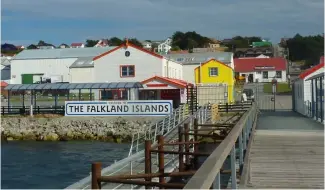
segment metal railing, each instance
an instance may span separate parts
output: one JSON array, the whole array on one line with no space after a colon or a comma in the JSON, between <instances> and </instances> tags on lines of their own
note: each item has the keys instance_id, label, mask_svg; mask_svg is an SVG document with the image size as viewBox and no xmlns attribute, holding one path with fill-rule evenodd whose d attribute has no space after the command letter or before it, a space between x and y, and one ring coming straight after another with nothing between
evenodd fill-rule
<instances>
[{"instance_id":1,"label":"metal railing","mask_svg":"<svg viewBox=\"0 0 325 190\"><path fill-rule=\"evenodd\" d=\"M132 153L127 157L105 168L101 171L101 175L110 176L116 174L121 171L125 171L132 174L135 169L144 164L143 162L145 158L144 155L144 147L141 139L147 140L147 137L153 141L152 146L157 146L157 141L154 134L163 134L170 142L174 138L178 138L178 127L185 123L188 123L190 129L193 129L194 123L194 119L197 118L199 122L204 122L209 119L211 115L211 111L209 110L209 106L204 106L200 108L197 112L192 115L187 114L183 115L179 113L186 113L187 105L182 105L185 107L180 107L177 112L176 109L174 113L182 117L180 119L176 116L177 124L169 125L161 125L159 128L159 125L151 127L158 131L156 133L153 129L151 132L152 136L148 135L149 132L145 135L138 139L134 140L130 150L133 150L133 155ZM89 176L69 186L65 189L89 189L91 186L91 172ZM178 156L172 155L167 155L166 158L170 160L165 164L166 170L174 170L177 165L178 160ZM116 184L113 189L117 189L123 186L125 184ZM166 119L168 121L169 116L157 123L166 123ZM158 164L158 159L151 164ZM140 171L138 170L135 172L139 173L144 172L144 170ZM131 189L136 188L134 185ZM135 144L138 143L138 146Z\"/></svg>"},{"instance_id":2,"label":"metal railing","mask_svg":"<svg viewBox=\"0 0 325 190\"><path fill-rule=\"evenodd\" d=\"M36 114L57 114L64 115L65 111L65 106L33 106L33 113ZM30 114L31 108L30 110L30 106L9 106L11 107L6 106L2 106L1 109L1 114L4 115L26 115Z\"/></svg>"},{"instance_id":3,"label":"metal railing","mask_svg":"<svg viewBox=\"0 0 325 190\"><path fill-rule=\"evenodd\" d=\"M211 185L213 189L220 189L220 169L222 169L223 165L226 160L228 156L230 156L231 164L231 189L237 189L236 166L236 150L235 152L236 145L236 141L238 142L239 156L239 167L241 168L244 164L244 152L247 148L248 141L250 137L253 126L256 125L257 113L258 113L257 108L255 103L253 103L252 107L245 113L223 141L219 145L211 154L201 166L190 180L183 189L211 189Z\"/></svg>"},{"instance_id":4,"label":"metal railing","mask_svg":"<svg viewBox=\"0 0 325 190\"><path fill-rule=\"evenodd\" d=\"M130 156L140 151L144 150L144 144L145 140L152 140L153 143L157 142L156 141L156 136L159 134L164 135L175 128L178 124L182 122L187 118L189 114L188 106L186 103L173 111L173 113L167 116L155 124L151 126L143 133L142 134L139 130L137 133L132 134L132 140L131 145L128 156Z\"/></svg>"}]
</instances>

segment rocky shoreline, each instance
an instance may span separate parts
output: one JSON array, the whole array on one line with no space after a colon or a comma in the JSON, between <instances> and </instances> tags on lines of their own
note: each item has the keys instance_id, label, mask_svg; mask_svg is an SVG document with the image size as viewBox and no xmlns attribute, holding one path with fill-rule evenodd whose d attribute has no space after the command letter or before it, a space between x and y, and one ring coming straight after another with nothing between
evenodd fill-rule
<instances>
[{"instance_id":1,"label":"rocky shoreline","mask_svg":"<svg viewBox=\"0 0 325 190\"><path fill-rule=\"evenodd\" d=\"M112 118L108 117L104 118L96 117L85 118L87 117L78 118L64 117L49 118L41 117L37 118L25 117L1 117L1 133L2 137L1 140L9 141L16 140L25 140L48 141L59 141L82 140L95 140L120 143L125 142L131 142L133 134L137 132L143 133L159 119L156 118L143 118L135 117L137 118L120 117Z\"/></svg>"}]
</instances>

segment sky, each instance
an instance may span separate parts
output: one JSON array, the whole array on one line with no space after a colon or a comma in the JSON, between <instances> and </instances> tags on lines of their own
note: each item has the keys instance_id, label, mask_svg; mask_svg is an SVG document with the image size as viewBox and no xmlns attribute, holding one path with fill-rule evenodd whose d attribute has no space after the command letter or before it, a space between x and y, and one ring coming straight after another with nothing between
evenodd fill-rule
<instances>
[{"instance_id":1,"label":"sky","mask_svg":"<svg viewBox=\"0 0 325 190\"><path fill-rule=\"evenodd\" d=\"M84 42L88 39L95 39L108 38L116 36L120 38L137 38L141 40L162 40L171 36L176 31L195 31L202 35L219 39L230 38L237 35L246 36L259 36L270 40L276 44L283 37L292 37L298 33L302 35L312 35L324 33L324 0L1 0L1 43L12 43L16 45L28 45L32 43L36 43L40 40L57 45L63 43Z\"/></svg>"}]
</instances>

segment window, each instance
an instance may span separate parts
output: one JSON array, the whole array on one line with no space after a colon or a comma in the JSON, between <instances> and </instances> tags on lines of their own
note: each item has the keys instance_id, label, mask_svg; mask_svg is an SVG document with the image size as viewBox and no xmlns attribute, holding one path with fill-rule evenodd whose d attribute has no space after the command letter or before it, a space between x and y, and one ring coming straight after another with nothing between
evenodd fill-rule
<instances>
[{"instance_id":1,"label":"window","mask_svg":"<svg viewBox=\"0 0 325 190\"><path fill-rule=\"evenodd\" d=\"M211 67L213 68L209 68L209 76L218 76L218 68L216 67Z\"/></svg>"},{"instance_id":2,"label":"window","mask_svg":"<svg viewBox=\"0 0 325 190\"><path fill-rule=\"evenodd\" d=\"M120 66L120 76L123 77L134 77L135 75L135 66L133 65L124 65Z\"/></svg>"},{"instance_id":3,"label":"window","mask_svg":"<svg viewBox=\"0 0 325 190\"><path fill-rule=\"evenodd\" d=\"M264 79L268 79L268 71L263 71L263 77Z\"/></svg>"},{"instance_id":4,"label":"window","mask_svg":"<svg viewBox=\"0 0 325 190\"><path fill-rule=\"evenodd\" d=\"M276 71L276 78L282 78L282 71Z\"/></svg>"}]
</instances>

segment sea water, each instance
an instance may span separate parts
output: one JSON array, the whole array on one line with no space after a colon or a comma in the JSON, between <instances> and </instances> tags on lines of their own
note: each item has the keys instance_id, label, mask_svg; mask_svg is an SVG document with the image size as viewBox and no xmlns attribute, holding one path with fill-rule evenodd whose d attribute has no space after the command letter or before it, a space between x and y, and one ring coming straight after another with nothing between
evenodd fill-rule
<instances>
[{"instance_id":1,"label":"sea water","mask_svg":"<svg viewBox=\"0 0 325 190\"><path fill-rule=\"evenodd\" d=\"M20 189L61 189L66 187L89 175L91 170L91 162L102 162L104 168L118 160L122 159L128 155L130 144L120 144L100 142L79 141L61 142L37 142L15 141L11 141L7 143L3 142L1 144L1 188Z\"/></svg>"}]
</instances>

